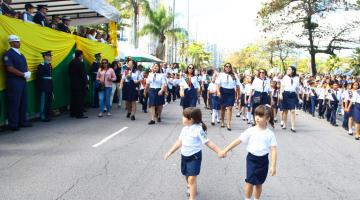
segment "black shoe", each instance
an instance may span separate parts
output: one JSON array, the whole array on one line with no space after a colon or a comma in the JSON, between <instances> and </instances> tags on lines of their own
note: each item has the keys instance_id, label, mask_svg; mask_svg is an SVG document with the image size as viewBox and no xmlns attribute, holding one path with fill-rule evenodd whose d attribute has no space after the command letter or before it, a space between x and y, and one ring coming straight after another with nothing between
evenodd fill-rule
<instances>
[{"instance_id":1,"label":"black shoe","mask_svg":"<svg viewBox=\"0 0 360 200\"><path fill-rule=\"evenodd\" d=\"M157 122L161 122L161 118L160 116L157 120Z\"/></svg>"},{"instance_id":2,"label":"black shoe","mask_svg":"<svg viewBox=\"0 0 360 200\"><path fill-rule=\"evenodd\" d=\"M240 114L237 114L236 117L239 118L240 116Z\"/></svg>"},{"instance_id":3,"label":"black shoe","mask_svg":"<svg viewBox=\"0 0 360 200\"><path fill-rule=\"evenodd\" d=\"M221 128L224 128L225 126L226 125L221 125Z\"/></svg>"},{"instance_id":4,"label":"black shoe","mask_svg":"<svg viewBox=\"0 0 360 200\"><path fill-rule=\"evenodd\" d=\"M353 136L353 133L348 133L348 135Z\"/></svg>"},{"instance_id":5,"label":"black shoe","mask_svg":"<svg viewBox=\"0 0 360 200\"><path fill-rule=\"evenodd\" d=\"M148 113L147 110L142 111L145 113Z\"/></svg>"},{"instance_id":6,"label":"black shoe","mask_svg":"<svg viewBox=\"0 0 360 200\"><path fill-rule=\"evenodd\" d=\"M227 127L227 130L229 131L233 130L229 127Z\"/></svg>"},{"instance_id":7,"label":"black shoe","mask_svg":"<svg viewBox=\"0 0 360 200\"><path fill-rule=\"evenodd\" d=\"M24 128L28 127L32 127L33 125L30 123L26 123L21 125L20 126L20 127L24 127Z\"/></svg>"},{"instance_id":8,"label":"black shoe","mask_svg":"<svg viewBox=\"0 0 360 200\"><path fill-rule=\"evenodd\" d=\"M359 137L355 137L355 140L360 140L360 138Z\"/></svg>"},{"instance_id":9,"label":"black shoe","mask_svg":"<svg viewBox=\"0 0 360 200\"><path fill-rule=\"evenodd\" d=\"M291 132L296 133L296 130L291 128L291 130L290 128Z\"/></svg>"},{"instance_id":10,"label":"black shoe","mask_svg":"<svg viewBox=\"0 0 360 200\"><path fill-rule=\"evenodd\" d=\"M331 124L335 127L338 127L338 124Z\"/></svg>"},{"instance_id":11,"label":"black shoe","mask_svg":"<svg viewBox=\"0 0 360 200\"><path fill-rule=\"evenodd\" d=\"M76 117L78 119L85 119L89 117L87 116L83 116L85 115Z\"/></svg>"},{"instance_id":12,"label":"black shoe","mask_svg":"<svg viewBox=\"0 0 360 200\"><path fill-rule=\"evenodd\" d=\"M127 113L126 117L129 118L130 118L131 114L132 113Z\"/></svg>"},{"instance_id":13,"label":"black shoe","mask_svg":"<svg viewBox=\"0 0 360 200\"><path fill-rule=\"evenodd\" d=\"M152 120L148 123L148 125L152 125L156 123L154 122L156 121Z\"/></svg>"},{"instance_id":14,"label":"black shoe","mask_svg":"<svg viewBox=\"0 0 360 200\"><path fill-rule=\"evenodd\" d=\"M211 122L211 125L214 126L216 124L213 122Z\"/></svg>"},{"instance_id":15,"label":"black shoe","mask_svg":"<svg viewBox=\"0 0 360 200\"><path fill-rule=\"evenodd\" d=\"M131 120L134 121L135 120L135 116L133 116L135 115L131 116Z\"/></svg>"}]
</instances>

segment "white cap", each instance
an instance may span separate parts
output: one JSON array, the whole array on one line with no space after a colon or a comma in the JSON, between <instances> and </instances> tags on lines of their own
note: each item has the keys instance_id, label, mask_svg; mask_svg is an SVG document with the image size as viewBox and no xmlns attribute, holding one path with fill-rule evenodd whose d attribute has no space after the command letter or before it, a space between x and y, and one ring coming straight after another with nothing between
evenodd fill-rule
<instances>
[{"instance_id":1,"label":"white cap","mask_svg":"<svg viewBox=\"0 0 360 200\"><path fill-rule=\"evenodd\" d=\"M20 42L20 38L18 36L14 35L10 35L8 38L8 41L11 42Z\"/></svg>"}]
</instances>

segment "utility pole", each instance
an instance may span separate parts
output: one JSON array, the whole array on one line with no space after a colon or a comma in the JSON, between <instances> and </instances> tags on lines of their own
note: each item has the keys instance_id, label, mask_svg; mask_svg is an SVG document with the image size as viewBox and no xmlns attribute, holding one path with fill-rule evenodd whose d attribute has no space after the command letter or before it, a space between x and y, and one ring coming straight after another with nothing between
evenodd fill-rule
<instances>
[{"instance_id":1,"label":"utility pole","mask_svg":"<svg viewBox=\"0 0 360 200\"><path fill-rule=\"evenodd\" d=\"M190 30L189 26L190 18L189 16L190 12L190 0L188 0L188 13L187 28L188 33L187 38L187 43L189 46L189 40ZM187 46L186 53L186 64L188 64L188 48Z\"/></svg>"},{"instance_id":2,"label":"utility pole","mask_svg":"<svg viewBox=\"0 0 360 200\"><path fill-rule=\"evenodd\" d=\"M172 63L175 63L176 61L176 49L175 44L176 46L175 42L176 44L176 38L173 38L172 41L172 59L171 57ZM176 0L173 0L173 16L175 16L175 9ZM175 29L175 17L173 19L173 29ZM175 60L174 58L175 56Z\"/></svg>"}]
</instances>

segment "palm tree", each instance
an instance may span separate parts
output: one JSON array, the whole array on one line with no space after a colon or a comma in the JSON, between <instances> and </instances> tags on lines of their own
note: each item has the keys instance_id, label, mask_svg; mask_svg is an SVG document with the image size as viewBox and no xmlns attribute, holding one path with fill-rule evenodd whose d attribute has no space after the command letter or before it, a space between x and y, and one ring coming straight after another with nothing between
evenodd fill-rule
<instances>
[{"instance_id":1,"label":"palm tree","mask_svg":"<svg viewBox=\"0 0 360 200\"><path fill-rule=\"evenodd\" d=\"M182 28L173 28L172 25L174 18L176 18L176 13L175 15L168 12L164 5L162 5L156 10L149 9L147 13L148 18L149 22L140 30L138 34L139 36L150 35L157 37L159 41L159 43L156 49L156 54L155 56L162 60L164 60L165 56L165 41L167 37L176 39L176 34L178 33L182 33L187 34L186 30Z\"/></svg>"}]
</instances>

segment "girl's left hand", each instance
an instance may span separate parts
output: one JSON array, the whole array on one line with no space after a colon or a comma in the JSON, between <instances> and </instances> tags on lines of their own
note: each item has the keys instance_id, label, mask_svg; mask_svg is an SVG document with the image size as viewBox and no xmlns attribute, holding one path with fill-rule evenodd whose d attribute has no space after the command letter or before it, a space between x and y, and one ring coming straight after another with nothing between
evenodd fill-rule
<instances>
[{"instance_id":1,"label":"girl's left hand","mask_svg":"<svg viewBox=\"0 0 360 200\"><path fill-rule=\"evenodd\" d=\"M163 92L161 90L158 92L158 96L162 96Z\"/></svg>"},{"instance_id":2,"label":"girl's left hand","mask_svg":"<svg viewBox=\"0 0 360 200\"><path fill-rule=\"evenodd\" d=\"M276 168L272 167L270 169L270 176L275 176L276 174Z\"/></svg>"},{"instance_id":3,"label":"girl's left hand","mask_svg":"<svg viewBox=\"0 0 360 200\"><path fill-rule=\"evenodd\" d=\"M164 157L164 160L168 160L171 154L169 153L171 152L167 152Z\"/></svg>"}]
</instances>

